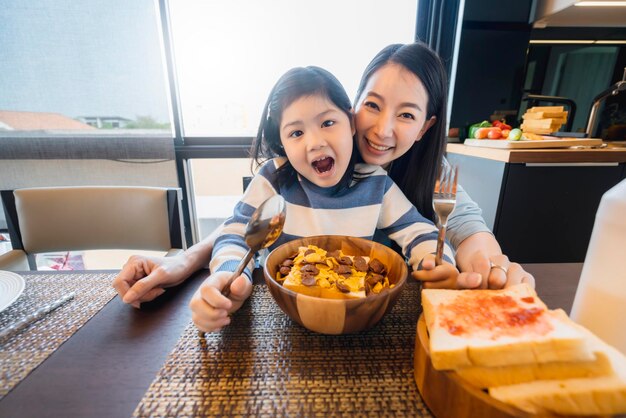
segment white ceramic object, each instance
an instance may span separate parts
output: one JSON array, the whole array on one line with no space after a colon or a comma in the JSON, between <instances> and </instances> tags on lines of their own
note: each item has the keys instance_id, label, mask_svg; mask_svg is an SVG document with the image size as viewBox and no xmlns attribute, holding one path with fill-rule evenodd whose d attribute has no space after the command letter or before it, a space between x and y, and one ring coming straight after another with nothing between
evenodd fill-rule
<instances>
[{"instance_id":1,"label":"white ceramic object","mask_svg":"<svg viewBox=\"0 0 626 418\"><path fill-rule=\"evenodd\" d=\"M603 195L597 212L593 230L577 290L571 314L571 318L589 329L602 339L626 354L626 329L623 322L626 318L626 269L624 265L626 257L626 180L625 179Z\"/></svg>"},{"instance_id":2,"label":"white ceramic object","mask_svg":"<svg viewBox=\"0 0 626 418\"><path fill-rule=\"evenodd\" d=\"M1 312L10 306L22 293L25 287L25 281L21 276L15 273L6 271L0 271L0 312Z\"/></svg>"}]
</instances>

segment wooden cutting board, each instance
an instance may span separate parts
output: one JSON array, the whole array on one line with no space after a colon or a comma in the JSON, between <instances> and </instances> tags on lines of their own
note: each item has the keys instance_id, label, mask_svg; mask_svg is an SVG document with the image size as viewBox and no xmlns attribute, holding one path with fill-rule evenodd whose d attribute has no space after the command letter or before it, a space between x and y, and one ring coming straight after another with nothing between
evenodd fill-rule
<instances>
[{"instance_id":1,"label":"wooden cutting board","mask_svg":"<svg viewBox=\"0 0 626 418\"><path fill-rule=\"evenodd\" d=\"M440 371L433 368L429 352L429 339L426 324L422 314L417 322L417 332L415 342L414 365L414 375L418 389L428 407L436 418L472 418L476 417L487 418L539 418L555 418L564 416L551 414L533 415L497 400L488 395L488 393L470 384L453 371Z\"/></svg>"},{"instance_id":2,"label":"wooden cutting board","mask_svg":"<svg viewBox=\"0 0 626 418\"><path fill-rule=\"evenodd\" d=\"M470 139L469 138L465 140L464 144L470 146L509 149L516 149L565 148L575 146L598 146L602 144L602 139L598 138L565 138L555 139L533 140L520 140L516 141L508 140Z\"/></svg>"}]
</instances>

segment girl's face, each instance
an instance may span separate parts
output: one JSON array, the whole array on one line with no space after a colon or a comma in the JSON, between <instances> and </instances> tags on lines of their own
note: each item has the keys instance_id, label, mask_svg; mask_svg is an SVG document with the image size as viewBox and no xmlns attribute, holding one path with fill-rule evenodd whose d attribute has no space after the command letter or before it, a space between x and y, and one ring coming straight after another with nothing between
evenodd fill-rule
<instances>
[{"instance_id":1,"label":"girl's face","mask_svg":"<svg viewBox=\"0 0 626 418\"><path fill-rule=\"evenodd\" d=\"M337 185L346 171L352 154L354 129L351 119L341 110L328 99L319 95L300 97L283 110L280 126L280 138L286 154L290 162L296 171L311 182L321 187L331 187Z\"/></svg>"},{"instance_id":2,"label":"girl's face","mask_svg":"<svg viewBox=\"0 0 626 418\"><path fill-rule=\"evenodd\" d=\"M427 113L428 95L420 79L399 64L389 63L380 68L371 76L356 103L356 124L358 148L365 162L371 164L380 165L384 167L407 152L413 144L421 139L423 135L435 122L435 117L426 120Z\"/></svg>"}]
</instances>

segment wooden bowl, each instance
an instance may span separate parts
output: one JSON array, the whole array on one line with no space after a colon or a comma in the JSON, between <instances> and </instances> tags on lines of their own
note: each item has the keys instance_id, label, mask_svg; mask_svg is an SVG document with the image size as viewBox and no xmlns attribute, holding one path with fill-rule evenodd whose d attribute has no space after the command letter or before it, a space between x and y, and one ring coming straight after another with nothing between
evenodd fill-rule
<instances>
[{"instance_id":1,"label":"wooden bowl","mask_svg":"<svg viewBox=\"0 0 626 418\"><path fill-rule=\"evenodd\" d=\"M272 295L281 309L291 318L309 330L325 334L343 334L359 332L375 325L394 306L407 279L408 269L404 259L391 248L375 242L355 237L326 235L328 236L316 236L299 239L283 244L271 252L266 259L264 266L265 280ZM396 284L393 289L359 299L327 299L300 294L285 288L275 280L278 265L287 258L298 252L298 248L311 244L328 251L341 250L344 254L354 256L366 256L380 260L386 266L390 284Z\"/></svg>"}]
</instances>

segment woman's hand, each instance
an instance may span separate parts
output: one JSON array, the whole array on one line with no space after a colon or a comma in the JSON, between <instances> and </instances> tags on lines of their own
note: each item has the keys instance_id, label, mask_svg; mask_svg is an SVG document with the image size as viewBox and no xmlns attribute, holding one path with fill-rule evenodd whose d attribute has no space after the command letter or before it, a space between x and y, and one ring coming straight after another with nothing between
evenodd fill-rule
<instances>
[{"instance_id":1,"label":"woman's hand","mask_svg":"<svg viewBox=\"0 0 626 418\"><path fill-rule=\"evenodd\" d=\"M252 284L244 274L235 279L231 285L231 292L228 298L220 293L232 275L231 272L222 271L213 274L207 278L193 296L190 302L190 307L192 311L192 319L196 326L200 331L209 332L219 331L230 323L230 315L239 309L250 295L252 291Z\"/></svg>"},{"instance_id":2,"label":"woman's hand","mask_svg":"<svg viewBox=\"0 0 626 418\"><path fill-rule=\"evenodd\" d=\"M184 256L168 257L154 257L133 255L128 260L120 272L113 281L113 286L116 290L124 302L133 306L139 308L140 303L150 301L164 293L166 288L175 286L187 279L188 275Z\"/></svg>"},{"instance_id":3,"label":"woman's hand","mask_svg":"<svg viewBox=\"0 0 626 418\"><path fill-rule=\"evenodd\" d=\"M527 283L534 287L535 283L534 277L523 269L520 264L510 262L507 256L502 254L489 255L482 251L477 251L469 257L469 262L463 272L459 274L457 281L458 288L480 288L499 289L522 283Z\"/></svg>"},{"instance_id":4,"label":"woman's hand","mask_svg":"<svg viewBox=\"0 0 626 418\"><path fill-rule=\"evenodd\" d=\"M413 277L423 282L423 288L471 289L483 288L498 289L521 283L527 283L534 287L535 283L534 277L523 269L518 263L511 263L506 256L501 254L489 256L479 251L471 257L469 269L460 273L449 262L436 267L433 255L427 255L422 262L422 270L412 272Z\"/></svg>"},{"instance_id":5,"label":"woman's hand","mask_svg":"<svg viewBox=\"0 0 626 418\"><path fill-rule=\"evenodd\" d=\"M150 301L164 293L166 288L175 286L183 282L192 274L208 264L216 238L221 233L222 225L204 239L181 254L174 257L165 257L131 256L118 275L113 281L113 285L124 302L138 308L140 303Z\"/></svg>"},{"instance_id":6,"label":"woman's hand","mask_svg":"<svg viewBox=\"0 0 626 418\"><path fill-rule=\"evenodd\" d=\"M453 289L457 288L457 279L459 272L455 266L449 263L445 262L437 267L435 260L435 255L429 254L424 257L421 263L422 270L412 271L412 276L416 279L422 281L424 288L444 288Z\"/></svg>"},{"instance_id":7,"label":"woman's hand","mask_svg":"<svg viewBox=\"0 0 626 418\"><path fill-rule=\"evenodd\" d=\"M472 235L464 240L457 249L456 257L457 265L461 272L458 276L456 287L466 289L481 288L498 289L521 283L528 283L534 287L535 283L534 277L523 269L519 264L510 262L507 256L502 254L501 248L492 234L485 232L481 232Z\"/></svg>"}]
</instances>

